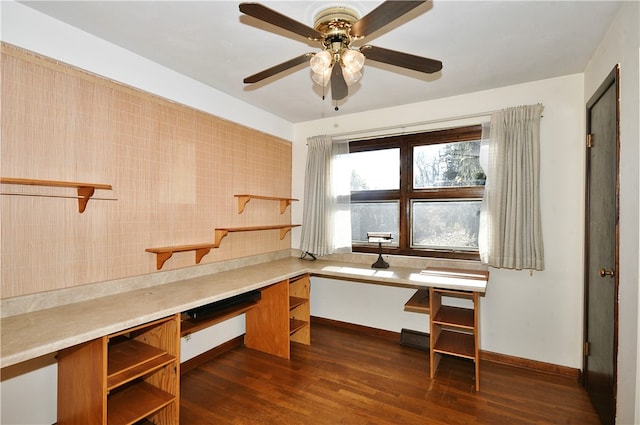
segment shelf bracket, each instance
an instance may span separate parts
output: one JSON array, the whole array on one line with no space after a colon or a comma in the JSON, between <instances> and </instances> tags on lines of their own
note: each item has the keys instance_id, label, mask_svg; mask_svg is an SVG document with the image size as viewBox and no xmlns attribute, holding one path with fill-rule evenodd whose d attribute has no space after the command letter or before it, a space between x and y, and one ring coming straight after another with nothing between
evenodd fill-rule
<instances>
[{"instance_id":1,"label":"shelf bracket","mask_svg":"<svg viewBox=\"0 0 640 425\"><path fill-rule=\"evenodd\" d=\"M243 212L246 205L250 200L252 196L244 195L236 195L238 198L238 214L240 214Z\"/></svg>"},{"instance_id":2,"label":"shelf bracket","mask_svg":"<svg viewBox=\"0 0 640 425\"><path fill-rule=\"evenodd\" d=\"M79 209L79 213L83 213L85 211L87 204L89 200L95 193L95 188L92 186L82 186L77 188Z\"/></svg>"},{"instance_id":3,"label":"shelf bracket","mask_svg":"<svg viewBox=\"0 0 640 425\"><path fill-rule=\"evenodd\" d=\"M165 262L172 256L173 252L174 251L169 251L165 252L158 252L156 253L157 257L157 270L161 270Z\"/></svg>"},{"instance_id":4,"label":"shelf bracket","mask_svg":"<svg viewBox=\"0 0 640 425\"><path fill-rule=\"evenodd\" d=\"M291 199L281 199L280 202L280 214L284 214L284 213L289 205L291 205Z\"/></svg>"},{"instance_id":5,"label":"shelf bracket","mask_svg":"<svg viewBox=\"0 0 640 425\"><path fill-rule=\"evenodd\" d=\"M196 264L200 264L201 261L203 257L209 253L211 248L207 247L203 248L199 248L195 250L195 258Z\"/></svg>"},{"instance_id":6,"label":"shelf bracket","mask_svg":"<svg viewBox=\"0 0 640 425\"><path fill-rule=\"evenodd\" d=\"M290 231L292 227L285 227L280 229L280 240L283 240L288 232Z\"/></svg>"},{"instance_id":7,"label":"shelf bracket","mask_svg":"<svg viewBox=\"0 0 640 425\"><path fill-rule=\"evenodd\" d=\"M221 242L222 239L228 235L229 231L226 229L215 229L215 245L219 246Z\"/></svg>"}]
</instances>

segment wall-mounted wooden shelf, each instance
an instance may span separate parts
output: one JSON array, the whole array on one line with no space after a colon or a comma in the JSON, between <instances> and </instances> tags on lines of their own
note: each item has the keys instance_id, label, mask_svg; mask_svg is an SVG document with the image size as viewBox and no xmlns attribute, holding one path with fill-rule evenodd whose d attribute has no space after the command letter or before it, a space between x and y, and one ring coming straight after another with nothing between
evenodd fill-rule
<instances>
[{"instance_id":1,"label":"wall-mounted wooden shelf","mask_svg":"<svg viewBox=\"0 0 640 425\"><path fill-rule=\"evenodd\" d=\"M90 198L93 196L96 189L105 190L112 190L112 186L105 184L84 183L61 181L43 180L5 177L0 177L0 183L6 184L38 186L61 187L69 187L77 189L77 197L66 197L69 198L78 198L79 213L83 213ZM53 195L49 197L61 197Z\"/></svg>"},{"instance_id":2,"label":"wall-mounted wooden shelf","mask_svg":"<svg viewBox=\"0 0 640 425\"><path fill-rule=\"evenodd\" d=\"M166 261L172 256L174 252L178 252L195 251L195 260L196 264L199 264L202 258L209 253L212 248L216 248L220 245L216 244L207 243L205 244L200 244L184 245L153 248L149 248L145 249L146 252L155 253L157 256L157 270L161 269Z\"/></svg>"},{"instance_id":3,"label":"wall-mounted wooden shelf","mask_svg":"<svg viewBox=\"0 0 640 425\"><path fill-rule=\"evenodd\" d=\"M215 228L215 243L210 243L196 244L149 248L144 251L156 254L157 270L161 269L166 261L176 252L195 251L195 258L196 264L199 264L203 257L209 253L211 249L219 247L222 239L229 233L278 229L280 230L280 237L281 241L291 229L291 228L301 226L288 224L286 225L271 225L265 226L243 227Z\"/></svg>"},{"instance_id":4,"label":"wall-mounted wooden shelf","mask_svg":"<svg viewBox=\"0 0 640 425\"><path fill-rule=\"evenodd\" d=\"M252 199L268 200L279 201L280 205L280 214L284 213L289 205L294 201L298 201L298 199L291 198L275 197L258 195L246 194L237 194L233 196L238 197L238 213L241 214L244 210L247 203Z\"/></svg>"},{"instance_id":5,"label":"wall-mounted wooden shelf","mask_svg":"<svg viewBox=\"0 0 640 425\"><path fill-rule=\"evenodd\" d=\"M265 230L280 229L280 239L282 240L291 229L301 225L295 224L288 224L286 225L271 225L263 226L241 227L219 228L215 228L215 242L218 246L223 238L229 234L227 233L237 232L260 231Z\"/></svg>"}]
</instances>

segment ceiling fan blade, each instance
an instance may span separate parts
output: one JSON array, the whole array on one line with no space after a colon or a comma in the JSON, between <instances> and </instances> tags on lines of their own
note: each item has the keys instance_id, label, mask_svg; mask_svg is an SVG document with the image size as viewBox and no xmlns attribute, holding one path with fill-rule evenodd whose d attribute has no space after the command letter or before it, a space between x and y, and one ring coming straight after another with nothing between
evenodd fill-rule
<instances>
[{"instance_id":1,"label":"ceiling fan blade","mask_svg":"<svg viewBox=\"0 0 640 425\"><path fill-rule=\"evenodd\" d=\"M428 1L395 1L391 0L383 3L352 25L350 32L352 36L360 38L370 34L381 28L405 14Z\"/></svg>"},{"instance_id":2,"label":"ceiling fan blade","mask_svg":"<svg viewBox=\"0 0 640 425\"><path fill-rule=\"evenodd\" d=\"M384 63L425 73L432 73L440 71L442 68L442 62L437 60L426 58L388 49L367 45L360 48L361 53L363 53L367 59Z\"/></svg>"},{"instance_id":3,"label":"ceiling fan blade","mask_svg":"<svg viewBox=\"0 0 640 425\"><path fill-rule=\"evenodd\" d=\"M318 40L322 39L322 34L310 27L269 8L257 3L240 3L239 8L241 12L265 22L269 23L286 30L297 34L312 40Z\"/></svg>"},{"instance_id":4,"label":"ceiling fan blade","mask_svg":"<svg viewBox=\"0 0 640 425\"><path fill-rule=\"evenodd\" d=\"M341 66L337 62L333 67L330 82L331 80L331 85L332 99L337 101L345 98L348 94L348 87L345 80L343 75Z\"/></svg>"},{"instance_id":5,"label":"ceiling fan blade","mask_svg":"<svg viewBox=\"0 0 640 425\"><path fill-rule=\"evenodd\" d=\"M245 78L243 81L245 83L255 83L301 64L309 60L313 54L311 53L307 53L295 58L294 58L282 63Z\"/></svg>"}]
</instances>

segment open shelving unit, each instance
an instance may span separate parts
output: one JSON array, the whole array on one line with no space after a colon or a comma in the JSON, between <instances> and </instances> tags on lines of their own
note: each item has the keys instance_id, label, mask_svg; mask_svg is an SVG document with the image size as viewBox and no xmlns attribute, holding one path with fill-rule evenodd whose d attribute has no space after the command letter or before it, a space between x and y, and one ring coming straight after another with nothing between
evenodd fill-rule
<instances>
[{"instance_id":1,"label":"open shelving unit","mask_svg":"<svg viewBox=\"0 0 640 425\"><path fill-rule=\"evenodd\" d=\"M290 341L308 345L310 345L310 280L309 275L302 275L289 280L289 323Z\"/></svg>"},{"instance_id":2,"label":"open shelving unit","mask_svg":"<svg viewBox=\"0 0 640 425\"><path fill-rule=\"evenodd\" d=\"M246 312L246 322L245 345L250 348L288 359L290 355L291 342L295 342L310 345L310 306L309 302L310 282L309 275L305 274L278 282L265 288L261 289L261 298L257 306Z\"/></svg>"},{"instance_id":3,"label":"open shelving unit","mask_svg":"<svg viewBox=\"0 0 640 425\"><path fill-rule=\"evenodd\" d=\"M430 378L434 378L442 355L450 355L473 360L475 369L475 388L478 392L480 387L479 350L479 292L473 292L436 288L432 287L429 291L430 305ZM465 298L472 301L472 308L450 306L441 304L443 297Z\"/></svg>"},{"instance_id":4,"label":"open shelving unit","mask_svg":"<svg viewBox=\"0 0 640 425\"><path fill-rule=\"evenodd\" d=\"M81 425L89 424L116 425L134 424L145 419L157 425L177 424L179 420L179 347L180 329L179 314L168 317L119 332L62 350L58 354L58 425L74 424Z\"/></svg>"},{"instance_id":5,"label":"open shelving unit","mask_svg":"<svg viewBox=\"0 0 640 425\"><path fill-rule=\"evenodd\" d=\"M105 190L112 190L112 186L107 184L86 183L63 181L28 179L21 178L1 177L0 179L0 183L4 184L36 186L76 188L77 190L77 196L49 195L13 194L15 195L32 196L53 197L70 198L78 200L79 213L83 213L85 210L89 200L93 197L96 189Z\"/></svg>"}]
</instances>

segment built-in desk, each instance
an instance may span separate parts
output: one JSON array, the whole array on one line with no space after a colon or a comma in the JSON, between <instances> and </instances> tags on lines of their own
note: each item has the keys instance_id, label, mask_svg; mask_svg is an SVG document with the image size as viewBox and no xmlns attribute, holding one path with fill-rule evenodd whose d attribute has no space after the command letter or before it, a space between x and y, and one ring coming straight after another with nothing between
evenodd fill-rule
<instances>
[{"instance_id":1,"label":"built-in desk","mask_svg":"<svg viewBox=\"0 0 640 425\"><path fill-rule=\"evenodd\" d=\"M443 279L421 275L419 269L393 267L383 270L371 269L369 265L323 261L307 261L292 257L282 259L189 279L171 282L136 290L2 318L0 322L0 367L6 367L85 342L108 335L255 289L260 289L296 276L304 274L378 284L419 289L433 287L478 293L486 292L486 281L458 279Z\"/></svg>"},{"instance_id":2,"label":"built-in desk","mask_svg":"<svg viewBox=\"0 0 640 425\"><path fill-rule=\"evenodd\" d=\"M177 423L179 416L179 337L203 326L181 322L179 313L254 290L260 290L262 296L259 302L245 304L221 313L208 326L237 314L246 313L245 346L289 359L290 341L309 344L309 275L417 289L419 295L417 303L424 313L424 291L429 288L431 378L433 379L441 354L471 358L475 362L476 389L479 389L478 340L478 295L486 291L487 275L484 271L472 278L456 270L424 274L420 270L396 267L383 270L373 269L366 265L332 262L320 260L311 262L290 257L216 273L6 317L1 319L1 366L5 367L58 351L58 424L133 423L144 418L153 418L154 423L165 424ZM467 297L473 299L474 309L444 306L441 299L448 296Z\"/></svg>"}]
</instances>

